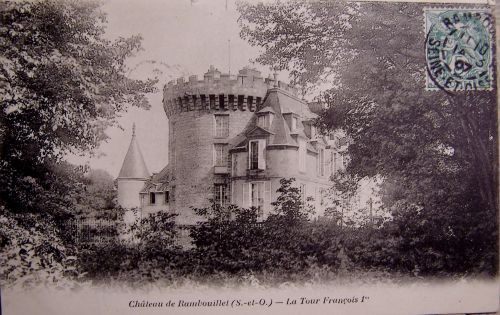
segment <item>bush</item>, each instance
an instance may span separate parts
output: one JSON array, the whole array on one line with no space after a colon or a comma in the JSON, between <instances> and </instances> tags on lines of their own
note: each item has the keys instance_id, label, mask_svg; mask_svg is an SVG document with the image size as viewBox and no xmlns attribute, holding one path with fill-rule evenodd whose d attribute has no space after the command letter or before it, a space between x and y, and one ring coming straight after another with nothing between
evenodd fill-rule
<instances>
[{"instance_id":1,"label":"bush","mask_svg":"<svg viewBox=\"0 0 500 315\"><path fill-rule=\"evenodd\" d=\"M258 218L256 209L245 209L234 206L230 206L226 208L214 205L210 208L206 209L194 209L197 213L204 216L207 220L198 223L191 228L190 234L193 240L194 249L192 250L194 255L200 263L200 271L203 275L222 271L232 273L237 273L243 271L255 271L262 270L265 262L263 257L260 255L264 238L264 230L261 223L256 220Z\"/></svg>"},{"instance_id":2,"label":"bush","mask_svg":"<svg viewBox=\"0 0 500 315\"><path fill-rule=\"evenodd\" d=\"M211 208L195 209L198 214L204 216L206 220L199 223L192 227L191 234L195 248L192 250L200 263L201 272L206 275L218 272L226 272L234 274L271 272L283 280L288 280L307 270L312 267L322 266L335 267L341 265L337 256L340 244L340 235L338 227L333 220L317 220L312 222L307 219L312 210L305 206L302 202L298 188L292 186L293 179L282 179L277 201L273 203L274 211L264 221L260 221L255 208L244 209L233 206L225 208L214 204Z\"/></svg>"},{"instance_id":3,"label":"bush","mask_svg":"<svg viewBox=\"0 0 500 315\"><path fill-rule=\"evenodd\" d=\"M108 243L91 243L82 245L79 261L80 272L85 274L85 278L91 280L107 280L111 279L139 284L155 281L159 279L172 278L174 272L184 261L181 247L177 243L177 237L178 233L174 214L161 211L138 220L125 229L127 238L117 238L113 241Z\"/></svg>"},{"instance_id":4,"label":"bush","mask_svg":"<svg viewBox=\"0 0 500 315\"><path fill-rule=\"evenodd\" d=\"M76 249L64 242L60 236L60 232L55 222L48 216L27 213L21 214L13 214L0 205L0 285L5 286L32 286L42 284L52 284L59 287L74 286L73 279L78 276L73 265L75 259Z\"/></svg>"}]
</instances>

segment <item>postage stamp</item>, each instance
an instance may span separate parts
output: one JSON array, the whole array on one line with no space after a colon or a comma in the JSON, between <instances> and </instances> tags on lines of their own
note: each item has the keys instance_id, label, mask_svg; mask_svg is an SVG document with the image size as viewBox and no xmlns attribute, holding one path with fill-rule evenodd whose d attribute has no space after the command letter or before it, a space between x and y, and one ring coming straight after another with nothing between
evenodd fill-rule
<instances>
[{"instance_id":1,"label":"postage stamp","mask_svg":"<svg viewBox=\"0 0 500 315\"><path fill-rule=\"evenodd\" d=\"M492 31L494 23L490 12L486 9L474 9L428 8L424 10L425 20L425 31L426 37L425 48L427 73L426 82L426 91L444 90L448 92L479 90L491 90L493 81L492 57L493 53Z\"/></svg>"}]
</instances>

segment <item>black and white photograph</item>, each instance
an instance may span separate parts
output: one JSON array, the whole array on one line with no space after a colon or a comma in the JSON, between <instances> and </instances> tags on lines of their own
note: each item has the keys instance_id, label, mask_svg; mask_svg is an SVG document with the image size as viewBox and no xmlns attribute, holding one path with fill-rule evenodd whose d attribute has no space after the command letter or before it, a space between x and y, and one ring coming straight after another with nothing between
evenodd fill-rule
<instances>
[{"instance_id":1,"label":"black and white photograph","mask_svg":"<svg viewBox=\"0 0 500 315\"><path fill-rule=\"evenodd\" d=\"M455 314L498 312L500 298L498 271L499 146L495 3L489 0L446 2L427 1L185 0L1 0L0 13L0 313L11 314Z\"/></svg>"}]
</instances>

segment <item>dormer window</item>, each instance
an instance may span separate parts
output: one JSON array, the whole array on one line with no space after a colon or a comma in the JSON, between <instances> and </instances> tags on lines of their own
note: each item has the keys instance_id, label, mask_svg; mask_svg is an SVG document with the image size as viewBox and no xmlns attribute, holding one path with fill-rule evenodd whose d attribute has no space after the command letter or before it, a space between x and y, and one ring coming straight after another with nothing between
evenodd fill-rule
<instances>
[{"instance_id":1,"label":"dormer window","mask_svg":"<svg viewBox=\"0 0 500 315\"><path fill-rule=\"evenodd\" d=\"M295 133L299 126L299 122L298 120L300 116L293 112L286 112L282 114L291 132ZM304 126L308 125L306 123L306 122L304 122Z\"/></svg>"},{"instance_id":2,"label":"dormer window","mask_svg":"<svg viewBox=\"0 0 500 315\"><path fill-rule=\"evenodd\" d=\"M257 125L262 128L267 129L269 129L272 123L275 112L274 111L271 107L267 106L258 112L257 113Z\"/></svg>"},{"instance_id":3,"label":"dormer window","mask_svg":"<svg viewBox=\"0 0 500 315\"><path fill-rule=\"evenodd\" d=\"M271 113L265 113L267 114L263 114L258 117L258 126L262 128L269 129L272 123L272 120L274 115Z\"/></svg>"}]
</instances>

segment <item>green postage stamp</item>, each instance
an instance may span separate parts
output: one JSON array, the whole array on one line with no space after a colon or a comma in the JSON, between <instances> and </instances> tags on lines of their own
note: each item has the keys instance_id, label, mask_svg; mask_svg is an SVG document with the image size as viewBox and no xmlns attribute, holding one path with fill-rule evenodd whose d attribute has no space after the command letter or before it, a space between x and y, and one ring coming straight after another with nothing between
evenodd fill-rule
<instances>
[{"instance_id":1,"label":"green postage stamp","mask_svg":"<svg viewBox=\"0 0 500 315\"><path fill-rule=\"evenodd\" d=\"M487 90L491 90L493 82L493 49L492 34L494 26L492 14L486 9L428 8L424 10L426 42L425 41L427 75L426 82L426 89L431 91L442 90L449 92Z\"/></svg>"}]
</instances>

